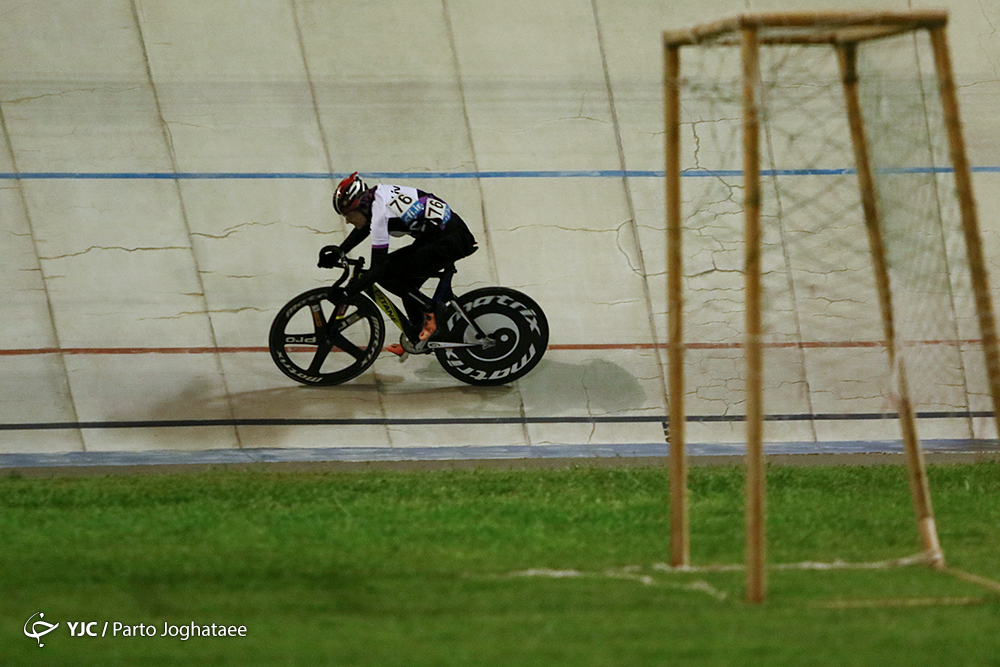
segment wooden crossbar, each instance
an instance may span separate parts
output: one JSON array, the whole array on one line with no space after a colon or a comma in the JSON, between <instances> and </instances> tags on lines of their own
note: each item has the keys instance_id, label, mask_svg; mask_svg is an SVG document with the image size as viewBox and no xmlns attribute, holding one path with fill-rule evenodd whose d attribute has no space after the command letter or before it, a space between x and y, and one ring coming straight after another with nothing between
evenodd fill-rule
<instances>
[{"instance_id":1,"label":"wooden crossbar","mask_svg":"<svg viewBox=\"0 0 1000 667\"><path fill-rule=\"evenodd\" d=\"M942 10L915 10L911 11L849 12L804 12L743 14L687 29L666 31L663 36L665 46L691 45L710 41L735 46L740 44L742 31L748 28L757 30L759 44L832 44L853 43L886 37L915 30L940 28L947 24L948 13Z\"/></svg>"}]
</instances>

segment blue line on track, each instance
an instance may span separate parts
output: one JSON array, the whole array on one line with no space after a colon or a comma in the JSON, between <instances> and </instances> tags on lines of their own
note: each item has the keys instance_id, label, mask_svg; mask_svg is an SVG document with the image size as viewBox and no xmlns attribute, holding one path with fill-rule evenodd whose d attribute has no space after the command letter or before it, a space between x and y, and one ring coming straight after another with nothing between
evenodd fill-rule
<instances>
[{"instance_id":1,"label":"blue line on track","mask_svg":"<svg viewBox=\"0 0 1000 667\"><path fill-rule=\"evenodd\" d=\"M294 180L299 179L332 180L343 178L347 173L292 172L34 172L0 172L0 180ZM655 170L541 170L537 171L431 172L364 172L367 178L377 180L479 179L539 178L545 179L566 178L664 178L664 171ZM762 170L761 176L838 176L856 173L854 169L846 168L831 169L794 169ZM682 173L684 177L694 178L715 177L738 177L742 175L741 170L690 170ZM882 174L951 173L951 168L939 167L885 168ZM1000 173L1000 166L972 167L973 173Z\"/></svg>"},{"instance_id":2,"label":"blue line on track","mask_svg":"<svg viewBox=\"0 0 1000 667\"><path fill-rule=\"evenodd\" d=\"M669 446L663 443L636 443L632 444L575 445L454 446L401 448L387 447L270 448L248 449L221 449L183 452L162 450L131 452L72 452L37 454L0 454L0 468L17 468L151 465L213 465L259 463L360 462L546 459L563 458L573 459L663 457L669 455ZM899 441L832 441L828 442L794 442L765 444L766 455L856 454L860 453L899 454L905 450ZM926 453L994 453L998 448L997 440L928 440L922 444ZM686 451L689 456L740 456L746 450L743 444L694 444L687 444Z\"/></svg>"}]
</instances>

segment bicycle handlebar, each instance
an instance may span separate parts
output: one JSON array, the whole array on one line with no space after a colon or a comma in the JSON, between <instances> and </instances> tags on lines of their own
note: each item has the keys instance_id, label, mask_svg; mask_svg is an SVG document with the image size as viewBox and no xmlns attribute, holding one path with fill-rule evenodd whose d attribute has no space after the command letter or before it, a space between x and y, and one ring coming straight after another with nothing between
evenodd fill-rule
<instances>
[{"instance_id":1,"label":"bicycle handlebar","mask_svg":"<svg viewBox=\"0 0 1000 667\"><path fill-rule=\"evenodd\" d=\"M335 282L332 287L337 288L353 281L360 273L364 269L365 259L360 257L355 259L344 256L338 259L338 260L333 268L340 268L344 269L341 275Z\"/></svg>"},{"instance_id":2,"label":"bicycle handlebar","mask_svg":"<svg viewBox=\"0 0 1000 667\"><path fill-rule=\"evenodd\" d=\"M360 270L364 268L365 260L362 256L354 259L344 256L342 260L338 262L338 266L345 268L352 267L356 270Z\"/></svg>"}]
</instances>

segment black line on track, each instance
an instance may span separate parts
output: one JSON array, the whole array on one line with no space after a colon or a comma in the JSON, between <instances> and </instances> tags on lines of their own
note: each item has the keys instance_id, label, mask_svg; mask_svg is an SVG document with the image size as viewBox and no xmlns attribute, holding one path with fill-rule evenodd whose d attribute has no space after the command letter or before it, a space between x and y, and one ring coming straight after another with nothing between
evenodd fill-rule
<instances>
[{"instance_id":1,"label":"black line on track","mask_svg":"<svg viewBox=\"0 0 1000 667\"><path fill-rule=\"evenodd\" d=\"M645 415L641 416L611 416L485 417L463 418L277 418L101 421L16 423L0 424L0 431L96 429L175 428L252 426L420 426L570 424L622 424L653 423L666 425L670 422L666 415ZM817 414L787 414L765 415L765 421L780 422L809 421L861 421L896 419L897 413L823 413ZM987 411L931 411L915 413L918 419L947 419L992 418L994 413ZM746 421L745 415L690 415L685 419L689 423L737 423Z\"/></svg>"}]
</instances>

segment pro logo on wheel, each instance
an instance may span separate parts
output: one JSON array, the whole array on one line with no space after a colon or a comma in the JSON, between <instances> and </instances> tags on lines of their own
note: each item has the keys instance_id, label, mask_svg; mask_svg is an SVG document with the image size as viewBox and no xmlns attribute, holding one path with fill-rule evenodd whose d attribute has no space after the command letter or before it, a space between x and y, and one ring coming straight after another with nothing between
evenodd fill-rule
<instances>
[{"instance_id":1,"label":"pro logo on wheel","mask_svg":"<svg viewBox=\"0 0 1000 667\"><path fill-rule=\"evenodd\" d=\"M384 338L384 323L375 305L367 296L361 295L342 313L337 313L333 303L329 299L329 288L319 288L304 293L293 299L278 312L272 325L269 337L269 347L273 361L284 374L303 384L322 385L340 384L360 375L373 363L380 352Z\"/></svg>"}]
</instances>

